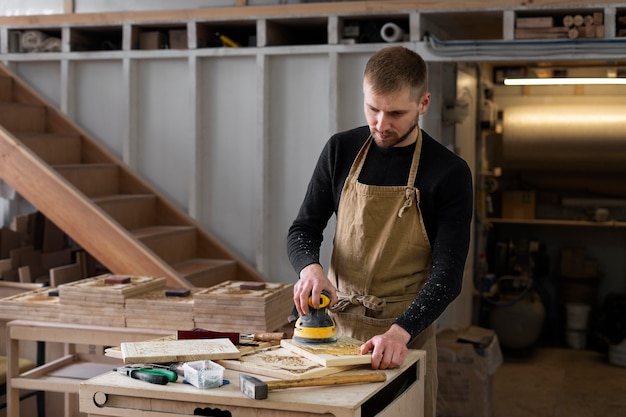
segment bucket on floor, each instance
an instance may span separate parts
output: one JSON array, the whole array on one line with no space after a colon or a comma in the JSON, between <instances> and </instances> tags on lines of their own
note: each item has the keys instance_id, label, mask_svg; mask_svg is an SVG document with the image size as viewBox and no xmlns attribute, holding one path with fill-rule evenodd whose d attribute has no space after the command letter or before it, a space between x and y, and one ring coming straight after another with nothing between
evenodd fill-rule
<instances>
[{"instance_id":1,"label":"bucket on floor","mask_svg":"<svg viewBox=\"0 0 626 417\"><path fill-rule=\"evenodd\" d=\"M617 344L610 344L608 354L608 359L610 363L616 365L626 367L626 338L621 343Z\"/></svg>"},{"instance_id":2,"label":"bucket on floor","mask_svg":"<svg viewBox=\"0 0 626 417\"><path fill-rule=\"evenodd\" d=\"M566 327L570 330L585 330L587 329L589 313L590 313L591 307L590 305L582 303L566 303L566 312L567 322Z\"/></svg>"},{"instance_id":3,"label":"bucket on floor","mask_svg":"<svg viewBox=\"0 0 626 417\"><path fill-rule=\"evenodd\" d=\"M568 346L573 349L585 349L587 345L587 331L583 330L567 329L566 332L566 341Z\"/></svg>"}]
</instances>

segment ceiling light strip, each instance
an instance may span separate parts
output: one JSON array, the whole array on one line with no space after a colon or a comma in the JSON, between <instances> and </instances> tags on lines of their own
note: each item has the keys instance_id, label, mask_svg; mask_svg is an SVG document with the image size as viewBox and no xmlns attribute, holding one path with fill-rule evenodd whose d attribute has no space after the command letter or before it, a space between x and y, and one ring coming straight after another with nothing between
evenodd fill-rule
<instances>
[{"instance_id":1,"label":"ceiling light strip","mask_svg":"<svg viewBox=\"0 0 626 417\"><path fill-rule=\"evenodd\" d=\"M626 78L562 78L558 77L556 78L508 78L504 80L504 85L514 86L535 85L626 85Z\"/></svg>"}]
</instances>

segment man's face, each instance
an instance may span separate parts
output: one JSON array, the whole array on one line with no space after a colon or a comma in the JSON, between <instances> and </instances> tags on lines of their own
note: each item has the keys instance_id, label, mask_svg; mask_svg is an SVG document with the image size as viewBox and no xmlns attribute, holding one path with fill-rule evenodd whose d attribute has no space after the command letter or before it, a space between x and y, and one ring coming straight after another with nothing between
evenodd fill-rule
<instances>
[{"instance_id":1,"label":"man's face","mask_svg":"<svg viewBox=\"0 0 626 417\"><path fill-rule=\"evenodd\" d=\"M375 142L379 146L385 148L407 146L416 141L419 116L425 113L430 102L430 93L424 93L418 102L411 98L410 89L406 88L396 92L376 95L372 90L367 80L364 80L364 110L366 119Z\"/></svg>"}]
</instances>

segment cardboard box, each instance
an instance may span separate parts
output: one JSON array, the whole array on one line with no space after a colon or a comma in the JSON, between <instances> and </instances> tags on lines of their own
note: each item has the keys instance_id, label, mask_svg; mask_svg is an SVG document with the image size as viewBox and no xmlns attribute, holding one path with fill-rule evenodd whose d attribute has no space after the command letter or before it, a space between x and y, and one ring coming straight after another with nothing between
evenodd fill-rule
<instances>
[{"instance_id":1,"label":"cardboard box","mask_svg":"<svg viewBox=\"0 0 626 417\"><path fill-rule=\"evenodd\" d=\"M188 49L188 37L186 29L173 29L168 31L169 41L169 45L170 49Z\"/></svg>"},{"instance_id":2,"label":"cardboard box","mask_svg":"<svg viewBox=\"0 0 626 417\"><path fill-rule=\"evenodd\" d=\"M444 329L438 332L437 337L438 365L438 376L439 382L437 404L437 417L493 417L493 376L503 360L497 336L493 330L471 326L463 330Z\"/></svg>"},{"instance_id":3,"label":"cardboard box","mask_svg":"<svg viewBox=\"0 0 626 417\"><path fill-rule=\"evenodd\" d=\"M159 31L147 31L139 33L139 49L146 50L160 49L164 49L166 45L166 40L163 32Z\"/></svg>"},{"instance_id":4,"label":"cardboard box","mask_svg":"<svg viewBox=\"0 0 626 417\"><path fill-rule=\"evenodd\" d=\"M564 277L590 277L594 278L599 276L600 274L599 268L597 260L588 257L585 248L577 247L561 247L560 274Z\"/></svg>"},{"instance_id":5,"label":"cardboard box","mask_svg":"<svg viewBox=\"0 0 626 417\"><path fill-rule=\"evenodd\" d=\"M536 200L535 191L502 191L502 217L512 219L535 219Z\"/></svg>"}]
</instances>

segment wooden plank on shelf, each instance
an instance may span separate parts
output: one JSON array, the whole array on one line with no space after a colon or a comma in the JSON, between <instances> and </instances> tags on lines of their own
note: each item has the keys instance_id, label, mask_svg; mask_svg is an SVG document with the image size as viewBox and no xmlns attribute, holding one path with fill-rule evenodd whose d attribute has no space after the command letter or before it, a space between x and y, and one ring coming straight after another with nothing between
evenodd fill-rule
<instances>
[{"instance_id":1,"label":"wooden plank on shelf","mask_svg":"<svg viewBox=\"0 0 626 417\"><path fill-rule=\"evenodd\" d=\"M520 17L516 18L516 28L548 28L554 26L554 18L550 16L544 16L542 17Z\"/></svg>"}]
</instances>

